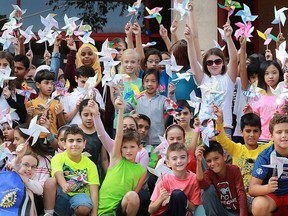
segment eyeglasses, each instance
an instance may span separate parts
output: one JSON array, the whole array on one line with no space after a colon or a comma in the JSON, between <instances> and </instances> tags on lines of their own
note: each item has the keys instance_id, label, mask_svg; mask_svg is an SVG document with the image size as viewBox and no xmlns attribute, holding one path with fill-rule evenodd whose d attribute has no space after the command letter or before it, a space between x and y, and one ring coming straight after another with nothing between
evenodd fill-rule
<instances>
[{"instance_id":1,"label":"eyeglasses","mask_svg":"<svg viewBox=\"0 0 288 216\"><path fill-rule=\"evenodd\" d=\"M21 165L24 167L28 169L31 168L31 170L34 170L38 167L36 165L32 166L28 163L22 163Z\"/></svg>"},{"instance_id":2,"label":"eyeglasses","mask_svg":"<svg viewBox=\"0 0 288 216\"><path fill-rule=\"evenodd\" d=\"M217 60L212 61L214 60L207 60L206 63L207 66L212 66L214 62L216 64L214 65L219 65L223 63L223 60L221 59L215 59Z\"/></svg>"},{"instance_id":3,"label":"eyeglasses","mask_svg":"<svg viewBox=\"0 0 288 216\"><path fill-rule=\"evenodd\" d=\"M151 63L159 64L160 62L160 60L147 60L148 63L153 64Z\"/></svg>"}]
</instances>

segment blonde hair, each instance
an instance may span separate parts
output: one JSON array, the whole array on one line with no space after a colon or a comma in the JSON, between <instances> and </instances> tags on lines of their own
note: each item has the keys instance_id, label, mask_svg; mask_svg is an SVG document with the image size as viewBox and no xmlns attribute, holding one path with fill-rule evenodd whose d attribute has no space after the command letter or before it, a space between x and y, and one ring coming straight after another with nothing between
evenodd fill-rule
<instances>
[{"instance_id":1,"label":"blonde hair","mask_svg":"<svg viewBox=\"0 0 288 216\"><path fill-rule=\"evenodd\" d=\"M122 64L125 58L129 55L130 55L134 56L137 60L139 64L139 69L140 71L140 57L138 53L133 49L126 49L123 53L121 57L121 62L120 73L123 74L125 73L125 71L123 67L122 68ZM139 70L136 74L138 77L139 75Z\"/></svg>"}]
</instances>

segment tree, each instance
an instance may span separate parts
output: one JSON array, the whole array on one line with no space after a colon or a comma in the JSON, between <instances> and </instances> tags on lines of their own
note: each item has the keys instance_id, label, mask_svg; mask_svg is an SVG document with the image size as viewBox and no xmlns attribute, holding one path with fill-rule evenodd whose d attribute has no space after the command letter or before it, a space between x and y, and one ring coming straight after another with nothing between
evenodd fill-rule
<instances>
[{"instance_id":1,"label":"tree","mask_svg":"<svg viewBox=\"0 0 288 216\"><path fill-rule=\"evenodd\" d=\"M124 12L128 9L128 5L132 5L136 0L80 0L50 0L45 4L50 5L54 5L53 10L60 8L59 5L66 10L67 10L72 7L77 9L81 9L79 13L76 15L78 16L82 19L85 24L89 24L94 32L102 31L104 26L107 24L107 18L106 16L109 11L112 10L114 11L117 7L121 7L121 11L119 15L119 16L123 16Z\"/></svg>"}]
</instances>

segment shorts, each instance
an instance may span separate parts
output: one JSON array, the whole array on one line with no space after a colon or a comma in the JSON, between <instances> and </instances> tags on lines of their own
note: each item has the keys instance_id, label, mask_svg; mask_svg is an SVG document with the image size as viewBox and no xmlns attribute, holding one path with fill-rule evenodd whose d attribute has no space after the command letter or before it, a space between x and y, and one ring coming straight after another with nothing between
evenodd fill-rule
<instances>
[{"instance_id":1,"label":"shorts","mask_svg":"<svg viewBox=\"0 0 288 216\"><path fill-rule=\"evenodd\" d=\"M288 194L282 195L283 196L278 196L272 193L269 193L268 196L273 199L276 204L276 208L278 208L280 206L287 206L288 204Z\"/></svg>"},{"instance_id":2,"label":"shorts","mask_svg":"<svg viewBox=\"0 0 288 216\"><path fill-rule=\"evenodd\" d=\"M80 193L73 196L70 196L62 191L62 188L59 186L57 186L57 193L55 207L55 211L58 215L65 216L67 215L68 216L73 214L74 210L80 206L85 206L92 210L93 207L93 203L91 199L88 195L84 193Z\"/></svg>"}]
</instances>

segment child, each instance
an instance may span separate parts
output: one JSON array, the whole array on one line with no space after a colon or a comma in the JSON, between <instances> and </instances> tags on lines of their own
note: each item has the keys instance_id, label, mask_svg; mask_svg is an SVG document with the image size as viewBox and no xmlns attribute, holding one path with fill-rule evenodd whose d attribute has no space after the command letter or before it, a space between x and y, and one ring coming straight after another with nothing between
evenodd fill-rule
<instances>
[{"instance_id":1,"label":"child","mask_svg":"<svg viewBox=\"0 0 288 216\"><path fill-rule=\"evenodd\" d=\"M288 189L287 174L288 148L288 130L287 132L288 124L288 119L287 115L275 114L271 120L269 125L269 129L273 143L270 147L266 149L260 154L255 163L252 174L252 178L250 182L249 190L249 194L255 197L252 203L252 212L254 216L263 215L272 215L279 207L283 207L287 209L288 202L287 201L288 197L287 193ZM269 168L264 166L270 164L274 165L274 169ZM281 166L283 166L283 173L279 173L281 170ZM282 212L282 216L283 215L287 215L287 211L286 214Z\"/></svg>"},{"instance_id":2,"label":"child","mask_svg":"<svg viewBox=\"0 0 288 216\"><path fill-rule=\"evenodd\" d=\"M197 182L195 174L186 170L186 167L189 161L189 158L186 147L182 144L178 143L173 143L168 147L167 154L167 161L166 159L167 166L171 168L175 176L167 174L163 176L163 179L157 184L151 197L151 203L149 207L149 213L152 215L162 215L181 216L185 216L188 212L194 211L197 206L201 204L200 189Z\"/></svg>"},{"instance_id":3,"label":"child","mask_svg":"<svg viewBox=\"0 0 288 216\"><path fill-rule=\"evenodd\" d=\"M138 129L139 130L137 130L140 136L141 142L144 145L142 146L146 146L146 143L149 143L145 141L148 136L149 130L151 125L151 121L149 117L143 114L138 114L136 118Z\"/></svg>"},{"instance_id":4,"label":"child","mask_svg":"<svg viewBox=\"0 0 288 216\"><path fill-rule=\"evenodd\" d=\"M75 80L77 84L77 87L73 89L73 92L68 96L64 97L61 101L64 107L64 112L65 112L64 116L67 123L72 124L81 124L81 119L79 113L79 105L83 100L87 93L84 89L85 84L89 77L94 77L95 73L92 67L90 66L85 66L83 65L77 69L77 74L76 72ZM100 105L101 109L105 110L105 106L103 100L103 99L99 91L95 88L91 95L93 94L92 98L96 100Z\"/></svg>"},{"instance_id":5,"label":"child","mask_svg":"<svg viewBox=\"0 0 288 216\"><path fill-rule=\"evenodd\" d=\"M96 165L88 158L81 154L86 145L85 134L78 126L72 126L67 128L64 136L65 142L64 146L66 150L65 151L54 156L51 161L52 171L52 177L56 178L52 181L50 178L50 185L45 185L45 190L49 192L45 198L45 212L53 215L54 209L54 205L58 215L71 215L74 211L74 215L97 215L98 205L98 193L99 179ZM55 195L56 197L56 207L55 204Z\"/></svg>"},{"instance_id":6,"label":"child","mask_svg":"<svg viewBox=\"0 0 288 216\"><path fill-rule=\"evenodd\" d=\"M14 58L14 73L16 77L17 80L22 84L23 81L25 81L26 76L28 73L30 69L30 62L27 56L25 55L16 55Z\"/></svg>"},{"instance_id":7,"label":"child","mask_svg":"<svg viewBox=\"0 0 288 216\"><path fill-rule=\"evenodd\" d=\"M276 111L278 106L276 101L277 97L272 93L270 88L275 89L279 82L283 81L283 72L280 66L277 62L273 60L274 61L265 61L261 63L258 78L258 86L266 91L266 95L261 95L258 101L253 102L251 105L247 104L244 111L245 113L254 111L260 117L261 121L262 129L262 133L259 139L265 142L270 141L269 132L269 123L272 117L272 114Z\"/></svg>"},{"instance_id":8,"label":"child","mask_svg":"<svg viewBox=\"0 0 288 216\"><path fill-rule=\"evenodd\" d=\"M139 135L135 130L127 129L123 132L123 119L124 103L123 99L118 96L115 102L115 107L119 110L117 127L115 141L112 152L112 155L107 173L100 190L99 195L99 208L98 213L100 216L109 213L116 213L116 215L136 215L138 211L140 203L138 193L141 188L146 176L145 168L135 162L136 155L142 148Z\"/></svg>"},{"instance_id":9,"label":"child","mask_svg":"<svg viewBox=\"0 0 288 216\"><path fill-rule=\"evenodd\" d=\"M221 144L224 149L231 155L232 159L232 164L236 165L240 168L243 179L245 189L248 194L249 184L252 176L252 172L254 164L258 156L262 151L270 146L272 142L266 144L258 145L258 141L261 134L261 121L258 115L253 113L249 113L245 114L241 117L241 133L243 137L244 141L244 145L240 143L236 143L232 141L225 135L223 127L223 115L222 110L218 107L214 105L214 113L217 117L217 129L221 131L216 137L216 141ZM252 201L251 197L248 196L248 203L249 211L251 211L251 207Z\"/></svg>"},{"instance_id":10,"label":"child","mask_svg":"<svg viewBox=\"0 0 288 216\"><path fill-rule=\"evenodd\" d=\"M203 204L207 216L212 215L234 215L247 216L248 214L247 200L244 186L240 170L238 166L234 165L226 164L225 161L227 157L224 153L222 148L220 144L214 141L209 141L209 147L205 146L199 146L196 151L197 164L196 175L200 188L205 190L202 196ZM201 162L203 155L208 165L208 169L203 173Z\"/></svg>"},{"instance_id":11,"label":"child","mask_svg":"<svg viewBox=\"0 0 288 216\"><path fill-rule=\"evenodd\" d=\"M62 104L58 101L54 99L50 99L50 96L53 90L54 73L51 72L47 70L41 70L36 74L35 78L36 86L39 90L39 94L37 98L32 100L31 101L26 103L27 115L26 122L30 122L33 117L40 114L46 116L50 123L51 127L51 132L55 135L57 135L57 128L60 127L66 123L63 114L63 108Z\"/></svg>"},{"instance_id":12,"label":"child","mask_svg":"<svg viewBox=\"0 0 288 216\"><path fill-rule=\"evenodd\" d=\"M136 105L128 101L125 105L125 113L128 113L136 109L136 113L143 114L147 115L151 120L151 127L149 137L150 144L154 146L160 144L159 135L163 136L165 129L165 119L163 115L168 109L170 107L167 101L166 102L166 97L157 93L157 89L159 85L159 71L153 68L149 68L151 69L146 70L143 78L143 86L145 90L145 94L138 99Z\"/></svg>"}]
</instances>

